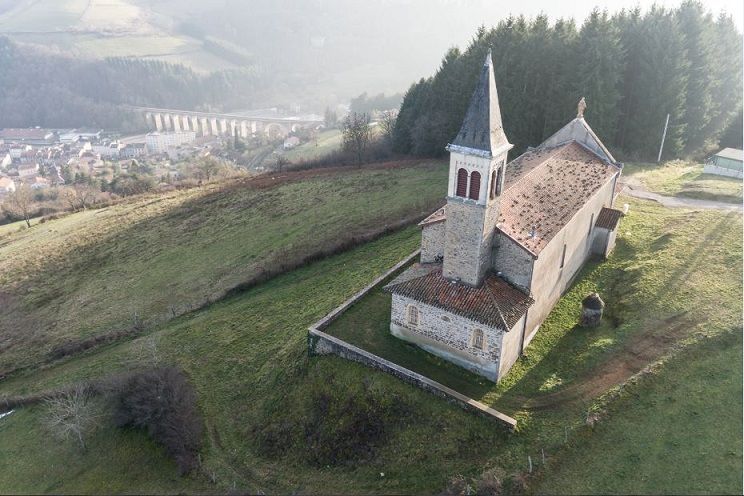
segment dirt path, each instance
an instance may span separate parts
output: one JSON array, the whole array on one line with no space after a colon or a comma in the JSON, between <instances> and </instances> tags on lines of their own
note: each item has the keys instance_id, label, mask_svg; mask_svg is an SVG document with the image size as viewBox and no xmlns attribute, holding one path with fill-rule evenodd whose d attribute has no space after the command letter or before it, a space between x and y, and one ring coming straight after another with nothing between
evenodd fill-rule
<instances>
[{"instance_id":1,"label":"dirt path","mask_svg":"<svg viewBox=\"0 0 744 496\"><path fill-rule=\"evenodd\" d=\"M673 196L666 196L651 192L639 181L634 178L624 178L621 183L622 189L622 193L635 198L646 199L655 201L668 208L682 208L711 209L742 212L742 204L735 204L723 202L696 199Z\"/></svg>"}]
</instances>

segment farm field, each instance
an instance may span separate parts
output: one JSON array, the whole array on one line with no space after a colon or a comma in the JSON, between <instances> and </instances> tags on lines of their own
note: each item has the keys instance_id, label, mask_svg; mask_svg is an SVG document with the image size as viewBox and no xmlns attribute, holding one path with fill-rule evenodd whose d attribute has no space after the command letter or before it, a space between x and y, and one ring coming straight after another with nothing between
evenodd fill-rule
<instances>
[{"instance_id":1,"label":"farm field","mask_svg":"<svg viewBox=\"0 0 744 496\"><path fill-rule=\"evenodd\" d=\"M316 138L283 153L284 157L291 162L295 163L319 158L330 153L340 149L342 144L342 135L340 130L336 129L331 129L319 132Z\"/></svg>"},{"instance_id":2,"label":"farm field","mask_svg":"<svg viewBox=\"0 0 744 496\"><path fill-rule=\"evenodd\" d=\"M6 34L16 41L55 48L70 55L85 57L100 57L125 56L160 59L175 63L181 63L203 72L235 67L232 63L211 53L204 48L201 41L175 32L159 25L163 22L162 15L151 11L149 7L126 0L24 0L4 7L0 2L0 34Z\"/></svg>"},{"instance_id":3,"label":"farm field","mask_svg":"<svg viewBox=\"0 0 744 496\"><path fill-rule=\"evenodd\" d=\"M647 188L653 192L669 196L678 196L697 199L727 202L740 204L743 198L742 193L742 180L709 174L703 174L703 164L680 161L672 161L660 165L654 164L626 164L623 175L641 182Z\"/></svg>"},{"instance_id":4,"label":"farm field","mask_svg":"<svg viewBox=\"0 0 744 496\"><path fill-rule=\"evenodd\" d=\"M230 289L264 273L298 261L316 251L329 248L411 217L423 215L441 202L446 169L438 163L413 163L401 166L391 164L361 169L347 169L287 174L142 197L110 207L82 212L22 230L16 224L0 230L0 298L3 308L0 327L4 352L0 358L0 371L39 364L56 347L74 340L132 327L136 322L148 327L222 297Z\"/></svg>"},{"instance_id":5,"label":"farm field","mask_svg":"<svg viewBox=\"0 0 744 496\"><path fill-rule=\"evenodd\" d=\"M208 430L202 455L204 473L178 482L185 492L197 492L211 478L214 488L272 492L432 493L440 491L452 476L460 474L470 481L488 469L502 476L527 471L527 456L531 454L538 472L534 490L543 486L541 476L555 469L584 478L566 482L560 474L549 489L568 491L576 488L599 492L622 488L621 471L604 481L582 469L580 456L599 458L613 442L628 474L645 458L633 454L642 441L656 447L649 433L668 434L672 424L688 430L695 420L683 418L686 411L699 411L700 391L711 387L715 398L735 392L741 371L734 357L741 353L741 215L664 209L652 203L628 199L632 212L623 221L616 251L606 263L589 265L556 308L526 353L499 386L485 385L478 398L518 418L520 431L509 435L487 419L477 417L387 375L335 357L306 358L306 328L417 247L421 236L415 226L293 271L244 292L148 330L145 336L101 348L39 370L17 375L0 382L0 394L30 393L142 365L141 348L149 340L155 342L162 361L182 366L195 385ZM694 456L706 446L687 447L669 436L667 476L649 478L645 485L628 486L628 490L665 492L669 478L697 473L696 483L731 492L740 491L741 433L731 435L727 467L740 467L730 479L713 470L706 472L706 463L720 463L720 457ZM95 453L95 478L86 487L74 473L60 474L54 492L86 491L109 479L117 481L127 463L140 468L131 490L160 492L171 486L176 469L154 454L147 471L124 445ZM12 493L27 487L33 464L59 463L59 452L44 450L43 406L20 410L0 421L0 428L15 440L10 455L22 448L25 462L17 471L0 471L0 487ZM598 289L609 306L605 325L594 331L577 330L578 302L587 291ZM599 399L604 393L665 356L669 359L626 389L616 402ZM733 402L709 403L705 415L712 426L726 421L742 409ZM655 413L637 437L609 437L637 418L641 410ZM598 409L609 411L591 431L585 424L586 412ZM377 433L372 442L352 427L372 421ZM731 349L720 361L705 362L706 350ZM98 436L117 436L112 426L101 427L91 444L104 443ZM546 452L547 466L538 461L542 449ZM371 318L385 313L380 303ZM698 377L688 385L682 377ZM733 379L717 382L724 373ZM362 405L364 417L353 406Z\"/></svg>"}]
</instances>

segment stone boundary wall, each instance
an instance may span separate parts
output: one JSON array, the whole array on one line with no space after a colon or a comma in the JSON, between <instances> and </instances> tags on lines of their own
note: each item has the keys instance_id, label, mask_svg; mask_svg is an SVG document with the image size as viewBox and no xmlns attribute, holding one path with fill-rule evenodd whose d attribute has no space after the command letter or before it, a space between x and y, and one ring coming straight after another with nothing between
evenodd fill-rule
<instances>
[{"instance_id":1,"label":"stone boundary wall","mask_svg":"<svg viewBox=\"0 0 744 496\"><path fill-rule=\"evenodd\" d=\"M498 421L513 431L517 425L516 420L456 391L413 371L382 358L328 334L323 331L347 309L393 273L411 262L421 251L417 250L384 274L336 308L322 319L310 327L308 333L308 352L310 356L333 354L348 360L360 363L388 373L406 382L457 404L468 410Z\"/></svg>"}]
</instances>

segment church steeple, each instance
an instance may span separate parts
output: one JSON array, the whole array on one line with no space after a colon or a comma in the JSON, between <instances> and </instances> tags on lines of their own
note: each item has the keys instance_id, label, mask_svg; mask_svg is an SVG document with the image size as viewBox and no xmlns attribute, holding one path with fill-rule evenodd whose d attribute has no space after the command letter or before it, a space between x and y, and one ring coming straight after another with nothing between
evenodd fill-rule
<instances>
[{"instance_id":1,"label":"church steeple","mask_svg":"<svg viewBox=\"0 0 744 496\"><path fill-rule=\"evenodd\" d=\"M460 130L456 137L449 147L459 147L486 152L492 157L507 147L511 148L503 130L500 108L493 70L491 53L489 49L462 125Z\"/></svg>"},{"instance_id":2,"label":"church steeple","mask_svg":"<svg viewBox=\"0 0 744 496\"><path fill-rule=\"evenodd\" d=\"M508 152L512 147L504 133L491 58L490 50L483 66L460 131L447 149L450 153L450 173L446 211L446 226L443 269L444 277L478 287L491 264L491 244L500 208L500 200L506 173L506 161Z\"/></svg>"}]
</instances>

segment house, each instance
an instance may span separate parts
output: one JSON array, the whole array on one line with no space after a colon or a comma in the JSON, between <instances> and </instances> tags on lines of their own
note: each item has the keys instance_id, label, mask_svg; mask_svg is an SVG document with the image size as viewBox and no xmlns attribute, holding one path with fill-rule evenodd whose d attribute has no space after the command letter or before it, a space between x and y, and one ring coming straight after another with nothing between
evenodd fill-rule
<instances>
[{"instance_id":1,"label":"house","mask_svg":"<svg viewBox=\"0 0 744 496\"><path fill-rule=\"evenodd\" d=\"M15 182L11 179L7 177L0 177L0 198L2 198L8 194L13 193L16 189Z\"/></svg>"},{"instance_id":2,"label":"house","mask_svg":"<svg viewBox=\"0 0 744 496\"><path fill-rule=\"evenodd\" d=\"M744 178L743 171L744 151L732 148L725 148L706 160L704 167L704 173L714 174L724 176L739 178Z\"/></svg>"},{"instance_id":3,"label":"house","mask_svg":"<svg viewBox=\"0 0 744 496\"><path fill-rule=\"evenodd\" d=\"M154 132L148 133L145 137L146 149L151 153L168 153L169 149L178 147L181 145L193 142L196 137L196 133L193 131L180 131L176 132Z\"/></svg>"},{"instance_id":4,"label":"house","mask_svg":"<svg viewBox=\"0 0 744 496\"><path fill-rule=\"evenodd\" d=\"M299 138L295 136L291 136L286 138L283 143L283 149L287 150L290 149L294 148L300 144L300 140Z\"/></svg>"},{"instance_id":5,"label":"house","mask_svg":"<svg viewBox=\"0 0 744 496\"><path fill-rule=\"evenodd\" d=\"M29 180L37 175L39 171L39 165L35 162L29 162L21 164L18 168L18 172L19 178L23 181Z\"/></svg>"},{"instance_id":6,"label":"house","mask_svg":"<svg viewBox=\"0 0 744 496\"><path fill-rule=\"evenodd\" d=\"M459 133L447 147L450 157L447 204L420 223L422 234L420 262L407 269L384 288L392 294L390 333L493 381L501 380L532 339L561 295L590 256L607 256L613 248L622 212L612 208L621 167L583 118L584 100L579 103L578 115L546 141L507 163L507 153L512 147L504 133L491 59L489 52Z\"/></svg>"},{"instance_id":7,"label":"house","mask_svg":"<svg viewBox=\"0 0 744 496\"><path fill-rule=\"evenodd\" d=\"M49 180L43 177L39 176L35 176L30 180L26 182L29 184L30 188L35 190L44 189L48 188L50 184Z\"/></svg>"}]
</instances>

